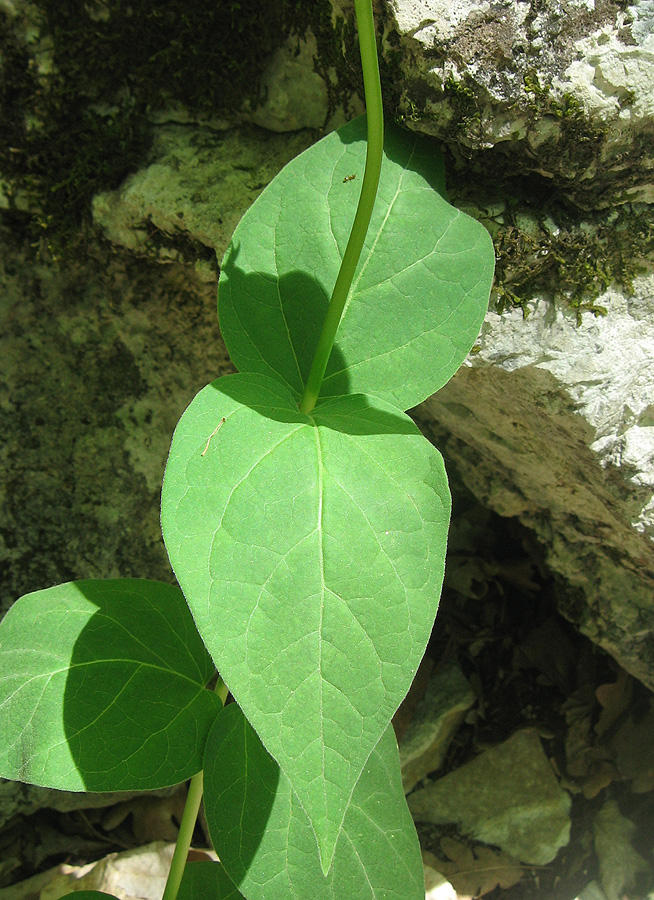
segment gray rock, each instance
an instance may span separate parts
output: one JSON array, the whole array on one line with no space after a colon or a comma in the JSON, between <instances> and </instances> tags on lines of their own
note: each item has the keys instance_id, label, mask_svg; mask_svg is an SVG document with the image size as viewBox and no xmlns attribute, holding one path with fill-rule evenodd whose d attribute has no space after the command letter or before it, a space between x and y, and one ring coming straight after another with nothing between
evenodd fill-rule
<instances>
[{"instance_id":1,"label":"gray rock","mask_svg":"<svg viewBox=\"0 0 654 900\"><path fill-rule=\"evenodd\" d=\"M640 680L654 689L654 380L654 276L636 278L632 293L609 289L599 302L608 309L605 317L584 316L579 325L573 311L535 299L526 320L518 310L499 316L491 311L485 320L477 350L457 376L419 410L427 428L478 500L504 516L517 516L543 542L548 564L565 586L559 602L561 612Z\"/></svg>"},{"instance_id":2,"label":"gray rock","mask_svg":"<svg viewBox=\"0 0 654 900\"><path fill-rule=\"evenodd\" d=\"M439 667L430 679L425 696L419 704L409 727L403 736L400 746L400 757L404 790L408 793L428 773L437 771L443 762L452 738L461 724L467 711L475 701L475 694L457 663L452 661Z\"/></svg>"},{"instance_id":3,"label":"gray rock","mask_svg":"<svg viewBox=\"0 0 654 900\"><path fill-rule=\"evenodd\" d=\"M274 52L262 77L261 86L264 102L254 110L251 118L254 123L275 132L285 132L308 128L323 128L329 115L329 106L327 85L315 70L314 61L318 49L315 37L309 28L303 40L290 37L283 46Z\"/></svg>"},{"instance_id":4,"label":"gray rock","mask_svg":"<svg viewBox=\"0 0 654 900\"><path fill-rule=\"evenodd\" d=\"M97 194L93 202L93 219L109 240L138 254L156 258L160 261L179 261L193 256L179 249L190 239L196 244L210 248L221 259L240 217L279 170L313 141L306 130L292 135L274 135L246 126L218 131L211 128L166 124L158 128L149 163L126 180L119 190ZM210 281L213 277L204 264L201 270Z\"/></svg>"},{"instance_id":5,"label":"gray rock","mask_svg":"<svg viewBox=\"0 0 654 900\"><path fill-rule=\"evenodd\" d=\"M645 859L634 848L632 841L636 836L637 828L634 823L622 815L616 801L610 800L605 802L596 815L593 824L594 845L599 864L600 881L607 900L622 900L628 890L634 886L638 875L649 872L649 866Z\"/></svg>"},{"instance_id":6,"label":"gray rock","mask_svg":"<svg viewBox=\"0 0 654 900\"><path fill-rule=\"evenodd\" d=\"M591 0L549 0L537 6L518 0L459 0L454 4L440 0L391 0L392 20L385 27L385 55L396 63L400 108L409 127L437 136L464 152L499 148L502 167L508 158L522 172L533 172L564 186L580 204L595 207L632 199L654 201L651 172L654 161L654 31L651 0L641 0L627 7L613 2L597 4ZM485 156L481 166L492 165L493 159Z\"/></svg>"},{"instance_id":7,"label":"gray rock","mask_svg":"<svg viewBox=\"0 0 654 900\"><path fill-rule=\"evenodd\" d=\"M409 795L408 802L414 819L439 824L456 823L463 832L479 841L497 846L523 862L538 865L548 864L568 842L570 827L570 797L560 788L553 770L545 756L539 739L535 731L519 731L503 744L485 751L463 767L448 774L428 787Z\"/></svg>"}]
</instances>

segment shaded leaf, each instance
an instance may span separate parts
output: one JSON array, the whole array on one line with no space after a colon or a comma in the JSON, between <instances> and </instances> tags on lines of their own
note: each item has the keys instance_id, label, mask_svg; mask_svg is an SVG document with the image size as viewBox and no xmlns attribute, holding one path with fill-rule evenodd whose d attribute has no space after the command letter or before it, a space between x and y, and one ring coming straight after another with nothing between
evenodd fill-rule
<instances>
[{"instance_id":1,"label":"shaded leaf","mask_svg":"<svg viewBox=\"0 0 654 900\"><path fill-rule=\"evenodd\" d=\"M61 900L66 900L66 898L74 898L74 900L103 900L103 898L111 898L111 900L117 900L117 898L113 895L108 894L104 892L90 890L92 891L79 891L70 893L64 896Z\"/></svg>"},{"instance_id":2,"label":"shaded leaf","mask_svg":"<svg viewBox=\"0 0 654 900\"><path fill-rule=\"evenodd\" d=\"M518 883L524 873L521 864L508 854L483 845L478 845L473 849L465 843L446 837L441 840L440 845L448 860L438 860L438 870L449 879L457 892L479 898L498 887L506 889Z\"/></svg>"},{"instance_id":3,"label":"shaded leaf","mask_svg":"<svg viewBox=\"0 0 654 900\"><path fill-rule=\"evenodd\" d=\"M132 816L132 832L138 844L142 845L158 840L175 842L177 838L187 796L186 788L182 787L169 796L140 796L118 804L110 809L102 820L102 828L106 831L111 831L124 822L127 817Z\"/></svg>"},{"instance_id":4,"label":"shaded leaf","mask_svg":"<svg viewBox=\"0 0 654 900\"><path fill-rule=\"evenodd\" d=\"M181 592L176 587L155 581L120 579L101 581L75 581L26 595L13 604L0 626L0 776L59 789L82 791L148 790L182 782L201 769L205 738L221 703L205 686L215 670L200 640Z\"/></svg>"},{"instance_id":5,"label":"shaded leaf","mask_svg":"<svg viewBox=\"0 0 654 900\"><path fill-rule=\"evenodd\" d=\"M595 695L602 708L599 718L595 726L595 733L600 736L606 733L627 710L632 699L634 681L625 670L620 668L615 682L602 684L596 688Z\"/></svg>"},{"instance_id":6,"label":"shaded leaf","mask_svg":"<svg viewBox=\"0 0 654 900\"><path fill-rule=\"evenodd\" d=\"M379 396L403 410L413 407L444 385L459 368L476 339L487 308L494 267L493 243L483 226L447 203L444 197L443 160L433 143L422 136L388 127L378 195L369 231L321 389L321 398L359 392ZM219 310L221 330L236 368L280 378L297 398L302 393L353 220L359 193L357 182L345 180L349 173L363 172L366 150L366 119L362 116L322 139L287 165L255 201L237 226L220 271Z\"/></svg>"},{"instance_id":7,"label":"shaded leaf","mask_svg":"<svg viewBox=\"0 0 654 900\"><path fill-rule=\"evenodd\" d=\"M330 872L324 876L312 827L288 781L266 750L236 704L231 704L221 712L208 738L205 762L205 810L212 840L225 869L249 900L286 900L291 897L333 900L352 898L359 900L424 900L424 875L417 835L404 798L399 767L399 756L392 728L388 728L368 759L347 811Z\"/></svg>"},{"instance_id":8,"label":"shaded leaf","mask_svg":"<svg viewBox=\"0 0 654 900\"><path fill-rule=\"evenodd\" d=\"M300 414L293 397L281 384L263 376L237 374L215 381L198 394L176 427L162 490L162 528L170 559L205 643L226 683L265 745L288 776L316 832L325 862L330 860L352 791L366 760L411 684L432 629L442 582L450 500L442 459L406 416L380 402L355 395L318 404L311 417Z\"/></svg>"},{"instance_id":9,"label":"shaded leaf","mask_svg":"<svg viewBox=\"0 0 654 900\"><path fill-rule=\"evenodd\" d=\"M219 862L204 861L187 863L184 872L176 900L244 900L243 896L235 886Z\"/></svg>"}]
</instances>

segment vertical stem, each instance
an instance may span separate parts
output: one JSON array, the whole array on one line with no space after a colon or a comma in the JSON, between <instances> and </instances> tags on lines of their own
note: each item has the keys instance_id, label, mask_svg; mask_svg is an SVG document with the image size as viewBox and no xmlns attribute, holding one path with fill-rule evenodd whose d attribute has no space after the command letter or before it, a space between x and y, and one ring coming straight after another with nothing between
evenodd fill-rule
<instances>
[{"instance_id":1,"label":"vertical stem","mask_svg":"<svg viewBox=\"0 0 654 900\"><path fill-rule=\"evenodd\" d=\"M383 110L372 6L372 0L355 0L355 5L364 84L367 119L367 151L363 183L354 221L319 339L316 351L299 406L300 411L306 414L313 409L317 400L328 361L369 226L378 186L383 154Z\"/></svg>"},{"instance_id":2,"label":"vertical stem","mask_svg":"<svg viewBox=\"0 0 654 900\"><path fill-rule=\"evenodd\" d=\"M176 900L185 867L192 838L203 795L203 771L199 771L191 780L183 813L169 874L163 894L162 900ZM219 674L214 691L220 698L224 707L228 694L228 689Z\"/></svg>"},{"instance_id":3,"label":"vertical stem","mask_svg":"<svg viewBox=\"0 0 654 900\"><path fill-rule=\"evenodd\" d=\"M184 870L203 793L203 772L199 771L191 780L169 874L163 895L162 900L176 900Z\"/></svg>"}]
</instances>

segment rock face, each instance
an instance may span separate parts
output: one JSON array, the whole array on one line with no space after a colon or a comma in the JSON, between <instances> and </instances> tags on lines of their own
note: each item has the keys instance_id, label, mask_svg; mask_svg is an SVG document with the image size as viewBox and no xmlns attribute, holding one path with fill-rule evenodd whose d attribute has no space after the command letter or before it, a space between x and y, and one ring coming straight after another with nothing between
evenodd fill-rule
<instances>
[{"instance_id":1,"label":"rock face","mask_svg":"<svg viewBox=\"0 0 654 900\"><path fill-rule=\"evenodd\" d=\"M637 278L631 297L610 289L602 299L607 309L606 317L585 316L579 326L573 313L536 299L526 320L518 311L500 316L489 312L479 342L480 351L458 375L420 410L436 440L472 492L503 516L516 516L537 535L546 551L548 564L567 587L561 595L561 611L647 685L654 689L654 418L654 277Z\"/></svg>"},{"instance_id":2,"label":"rock face","mask_svg":"<svg viewBox=\"0 0 654 900\"><path fill-rule=\"evenodd\" d=\"M408 801L414 820L441 824L454 822L466 833L481 841L499 847L521 861L538 865L548 864L569 840L570 820L569 816L570 798L559 785L535 732L521 731L503 743L486 751L461 768L450 773L429 786L410 795Z\"/></svg>"},{"instance_id":3,"label":"rock face","mask_svg":"<svg viewBox=\"0 0 654 900\"><path fill-rule=\"evenodd\" d=\"M652 169L654 162L654 21L651 0L643 0L627 6L610 0L549 0L545 3L481 0L462 0L453 4L442 0L391 0L393 15L385 30L385 54L398 62L399 105L409 126L436 136L465 153L494 148L505 167L507 159L523 173L537 173L561 187L581 205L594 207L633 198L653 202ZM481 166L493 164L486 153Z\"/></svg>"}]
</instances>

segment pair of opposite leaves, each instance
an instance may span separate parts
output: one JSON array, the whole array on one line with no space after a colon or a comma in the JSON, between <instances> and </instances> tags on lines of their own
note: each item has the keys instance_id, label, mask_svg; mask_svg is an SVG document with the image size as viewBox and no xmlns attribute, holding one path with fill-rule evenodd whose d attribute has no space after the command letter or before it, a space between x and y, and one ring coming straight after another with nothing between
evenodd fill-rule
<instances>
[{"instance_id":1,"label":"pair of opposite leaves","mask_svg":"<svg viewBox=\"0 0 654 900\"><path fill-rule=\"evenodd\" d=\"M378 194L368 234L315 408L306 416L297 410L354 216L359 190L351 174L364 175L366 125L363 117L329 135L291 162L270 184L240 221L223 263L218 291L221 331L239 374L218 379L200 392L180 419L172 443L162 491L162 530L171 563L203 639L230 691L292 786L315 831L324 872L329 868L347 808L364 766L409 687L429 638L440 596L450 509L449 491L441 457L404 413L440 388L460 366L476 338L487 307L494 265L493 244L483 226L446 203L442 159L427 139L393 130L387 134Z\"/></svg>"},{"instance_id":2,"label":"pair of opposite leaves","mask_svg":"<svg viewBox=\"0 0 654 900\"><path fill-rule=\"evenodd\" d=\"M316 835L323 871L328 869L360 773L410 684L429 637L440 595L449 512L449 495L442 460L403 412L442 386L457 369L475 339L487 305L493 267L493 247L484 229L443 200L442 161L421 138L389 134L376 208L319 401L311 416L300 415L297 406L354 214L358 190L348 174L363 172L366 145L364 120L357 120L306 151L280 173L239 223L222 269L219 298L222 333L241 374L220 379L201 391L179 421L172 444L162 495L162 527L170 559L202 638L224 680L291 785ZM126 659L120 696L112 698L107 687L106 717L84 707L84 698L103 688L86 662L68 673L62 665L48 682L34 678L3 702L3 724L25 710L24 727L8 732L11 758L0 775L67 787L77 764L82 786L93 790L93 763L79 765L88 733L96 734L110 788L146 789L161 736L180 733L180 723L193 707L202 722L214 712L192 686L188 703L172 721L164 703L153 707L162 720L140 752L116 742L104 728L126 713L135 724L142 721L130 706L138 696L138 677L153 670L141 667L133 674ZM64 679L72 719L49 734L42 701ZM167 776L175 783L198 769L199 733L192 749L183 742ZM61 750L65 777L55 784L46 772ZM157 761L159 782L175 753Z\"/></svg>"},{"instance_id":3,"label":"pair of opposite leaves","mask_svg":"<svg viewBox=\"0 0 654 900\"><path fill-rule=\"evenodd\" d=\"M26 595L15 603L0 626L0 775L68 790L147 790L177 783L204 769L205 811L212 839L222 861L185 873L181 897L218 900L286 900L290 896L329 900L351 895L374 898L400 896L407 900L419 900L424 894L421 859L416 833L403 795L397 748L390 725L367 761L348 808L330 872L323 876L314 832L289 783L235 703L223 709L217 695L205 688L215 668L198 634L180 589L149 580L118 579L74 582Z\"/></svg>"}]
</instances>

